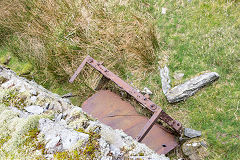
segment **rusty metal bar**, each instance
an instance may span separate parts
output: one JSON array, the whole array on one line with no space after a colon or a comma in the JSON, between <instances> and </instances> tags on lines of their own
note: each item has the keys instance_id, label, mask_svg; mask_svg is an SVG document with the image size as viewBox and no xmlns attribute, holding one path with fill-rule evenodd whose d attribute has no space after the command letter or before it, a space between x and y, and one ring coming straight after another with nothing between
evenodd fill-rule
<instances>
[{"instance_id":1,"label":"rusty metal bar","mask_svg":"<svg viewBox=\"0 0 240 160\"><path fill-rule=\"evenodd\" d=\"M136 89L132 87L127 83L121 79L116 75L107 69L100 63L93 59L92 57L88 56L87 56L74 74L71 78L69 82L72 83L77 76L80 72L85 64L87 63L93 67L97 70L103 75L107 78L111 80L121 88L127 92L129 94L135 98L135 99L146 107L153 112L155 112L161 110L161 113L159 114L159 118L169 125L170 127L180 134L181 132L182 127L181 123L174 119L168 115L158 106L149 99L147 98L136 90ZM149 127L151 126L147 125L145 126L149 126Z\"/></svg>"},{"instance_id":2,"label":"rusty metal bar","mask_svg":"<svg viewBox=\"0 0 240 160\"><path fill-rule=\"evenodd\" d=\"M159 108L156 112L154 112L153 116L152 116L139 133L137 137L135 139L139 142L141 142L147 134L151 129L159 117L160 113L161 113L162 109Z\"/></svg>"},{"instance_id":3,"label":"rusty metal bar","mask_svg":"<svg viewBox=\"0 0 240 160\"><path fill-rule=\"evenodd\" d=\"M88 56L83 60L83 61L80 66L79 66L77 70L74 74L69 81L71 83L72 83L81 71L88 60L88 59L92 57Z\"/></svg>"}]
</instances>

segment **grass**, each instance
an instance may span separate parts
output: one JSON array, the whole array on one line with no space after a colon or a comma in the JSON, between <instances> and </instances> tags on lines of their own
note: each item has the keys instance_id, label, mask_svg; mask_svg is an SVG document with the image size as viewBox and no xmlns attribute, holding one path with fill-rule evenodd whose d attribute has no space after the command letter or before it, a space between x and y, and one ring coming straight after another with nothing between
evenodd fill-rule
<instances>
[{"instance_id":1,"label":"grass","mask_svg":"<svg viewBox=\"0 0 240 160\"><path fill-rule=\"evenodd\" d=\"M239 141L240 137L240 109L240 51L240 9L238 1L212 1L208 0L204 1L195 0L187 1L142 0L127 2L123 5L112 3L106 3L104 8L102 3L97 2L85 4L95 12L98 16L89 19L78 16L76 10L66 10L66 4L61 4L62 8L50 12L40 4L34 2L26 4L34 8L37 4L41 10L36 10L31 17L29 10L25 12L29 17L23 21L33 26L28 29L24 26L22 31L14 25L7 29L11 36L8 48L2 47L0 51L0 57L10 53L12 57L9 66L19 73L23 70L22 66L29 62L33 67L31 74L36 81L52 91L62 94L69 92L80 95L73 102L80 104L94 92L90 88L96 84L96 74L88 68L92 75L85 72L77 83L71 84L66 83L69 77L80 63L85 55L89 54L99 61L104 61L106 66L128 82L140 89L147 87L154 93L152 99L163 108L169 114L182 122L184 126L203 131L203 137L207 142L210 155L205 159L240 159L240 145ZM220 74L220 79L213 84L201 90L197 94L183 102L172 105L168 103L161 90L161 80L157 66L169 65L172 78L174 72L180 71L184 73L183 80L172 80L171 85L175 86L205 71L214 71ZM4 28L6 32L6 20L0 19L0 33ZM51 16L55 18L47 24L45 19ZM166 14L161 14L161 7L167 8ZM36 25L38 20L43 21L45 26ZM91 25L87 26L85 21L80 20L91 20ZM168 156L177 158L173 151ZM76 27L79 21L83 23L80 27ZM74 21L70 16L77 17ZM8 37L6 33L1 37ZM44 29L47 25L50 30ZM93 77L88 79L85 77Z\"/></svg>"}]
</instances>

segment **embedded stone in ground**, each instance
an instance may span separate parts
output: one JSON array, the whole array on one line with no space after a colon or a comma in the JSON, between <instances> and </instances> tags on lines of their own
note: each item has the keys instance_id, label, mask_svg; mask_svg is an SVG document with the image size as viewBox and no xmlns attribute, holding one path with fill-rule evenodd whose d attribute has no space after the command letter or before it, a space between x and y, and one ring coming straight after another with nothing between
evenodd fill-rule
<instances>
[{"instance_id":1,"label":"embedded stone in ground","mask_svg":"<svg viewBox=\"0 0 240 160\"><path fill-rule=\"evenodd\" d=\"M185 128L184 130L184 134L186 137L193 138L201 136L201 131L199 131L189 128Z\"/></svg>"},{"instance_id":2,"label":"embedded stone in ground","mask_svg":"<svg viewBox=\"0 0 240 160\"><path fill-rule=\"evenodd\" d=\"M160 69L160 73L162 85L162 89L164 94L166 94L171 88L170 84L171 80L170 82L169 71L169 70L166 66L163 68L158 68Z\"/></svg>"},{"instance_id":3,"label":"embedded stone in ground","mask_svg":"<svg viewBox=\"0 0 240 160\"><path fill-rule=\"evenodd\" d=\"M66 123L63 122L65 121L55 122L48 119L40 119L39 122L40 133L44 134L44 137L47 143L46 146L47 150L48 148L49 153L52 153L71 149L80 139L84 143L88 140L89 136L89 135L84 133L78 132L72 129L68 129Z\"/></svg>"},{"instance_id":4,"label":"embedded stone in ground","mask_svg":"<svg viewBox=\"0 0 240 160\"><path fill-rule=\"evenodd\" d=\"M215 72L208 72L210 73L205 73L201 75L196 77L189 80L184 83L177 86L176 86L170 90L165 94L167 98L167 99L170 103L174 103L185 100L189 97L193 95L202 88L207 85L210 84L215 81L219 78L219 75Z\"/></svg>"}]
</instances>

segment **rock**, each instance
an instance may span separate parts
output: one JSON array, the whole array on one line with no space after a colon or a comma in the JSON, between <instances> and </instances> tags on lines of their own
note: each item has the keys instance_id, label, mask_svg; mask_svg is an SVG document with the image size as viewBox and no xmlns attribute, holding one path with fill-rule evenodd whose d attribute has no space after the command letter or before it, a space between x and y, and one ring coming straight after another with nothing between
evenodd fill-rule
<instances>
[{"instance_id":1,"label":"rock","mask_svg":"<svg viewBox=\"0 0 240 160\"><path fill-rule=\"evenodd\" d=\"M200 160L206 158L209 154L206 148L202 146L200 142L197 140L190 140L192 141L188 141L183 144L182 147L183 154L189 158L191 160Z\"/></svg>"},{"instance_id":2,"label":"rock","mask_svg":"<svg viewBox=\"0 0 240 160\"><path fill-rule=\"evenodd\" d=\"M60 97L63 98L68 98L73 97L73 94L71 93L66 93L68 94L64 94L64 95Z\"/></svg>"},{"instance_id":3,"label":"rock","mask_svg":"<svg viewBox=\"0 0 240 160\"><path fill-rule=\"evenodd\" d=\"M166 14L167 8L162 7L162 13L161 11L162 14Z\"/></svg>"},{"instance_id":4,"label":"rock","mask_svg":"<svg viewBox=\"0 0 240 160\"><path fill-rule=\"evenodd\" d=\"M55 120L57 122L61 120L63 116L63 114L61 113L58 115L56 115Z\"/></svg>"},{"instance_id":5,"label":"rock","mask_svg":"<svg viewBox=\"0 0 240 160\"><path fill-rule=\"evenodd\" d=\"M154 94L150 91L151 90L146 87L145 86L142 92L143 93L149 95L151 95Z\"/></svg>"},{"instance_id":6,"label":"rock","mask_svg":"<svg viewBox=\"0 0 240 160\"><path fill-rule=\"evenodd\" d=\"M200 143L203 147L207 148L207 145L205 141L201 141Z\"/></svg>"},{"instance_id":7,"label":"rock","mask_svg":"<svg viewBox=\"0 0 240 160\"><path fill-rule=\"evenodd\" d=\"M24 108L27 112L35 114L39 114L43 113L43 108L39 106L35 105L31 105L33 106L28 106Z\"/></svg>"},{"instance_id":8,"label":"rock","mask_svg":"<svg viewBox=\"0 0 240 160\"><path fill-rule=\"evenodd\" d=\"M37 96L37 91L33 89L32 89L29 91L31 95L36 96Z\"/></svg>"},{"instance_id":9,"label":"rock","mask_svg":"<svg viewBox=\"0 0 240 160\"><path fill-rule=\"evenodd\" d=\"M123 155L125 159L129 159L131 156L135 156L140 154L144 154L144 159L161 160L170 160L163 155L158 155L144 144L138 142L121 130L116 130L100 122L83 112L81 108L70 103L68 99L64 98L47 90L34 82L18 76L12 71L0 66L0 76L8 79L1 84L0 85L0 99L8 95L10 89L22 99L26 105L25 110L20 110L14 107L9 107L4 104L0 104L1 123L0 128L0 138L9 135L10 139L6 142L4 142L3 149L10 155L14 155L13 159L20 159L24 156L24 159L36 159L42 156L48 159L54 159L54 153L58 151L70 151L80 147L84 149L89 142L89 136L92 134L86 134L89 132L99 134L99 138L95 139L99 142L99 146L95 151L98 158L103 160L118 159ZM36 138L30 139L34 144L38 142L45 143L40 147L45 147L45 152L43 153L41 149L25 146L26 132L35 126L39 126L40 132ZM52 115L56 115L54 121L49 119L38 119L41 117L52 117ZM0 159L9 159L5 154L1 154ZM85 131L81 132L75 130L76 129L81 129ZM17 149L21 152L16 152Z\"/></svg>"},{"instance_id":10,"label":"rock","mask_svg":"<svg viewBox=\"0 0 240 160\"><path fill-rule=\"evenodd\" d=\"M84 133L78 132L74 130L70 129L67 128L67 126L66 122L59 121L61 122L55 122L48 119L40 119L39 121L39 125L40 133L43 134L44 134L44 138L46 141L47 142L46 147L48 149L48 153L53 153L66 150L72 149L73 146L77 144L77 142L81 140L84 143L88 141L89 135Z\"/></svg>"},{"instance_id":11,"label":"rock","mask_svg":"<svg viewBox=\"0 0 240 160\"><path fill-rule=\"evenodd\" d=\"M54 154L46 154L45 157L46 159L50 159L50 160L54 159Z\"/></svg>"},{"instance_id":12,"label":"rock","mask_svg":"<svg viewBox=\"0 0 240 160\"><path fill-rule=\"evenodd\" d=\"M15 85L14 80L12 79L6 82L1 85L3 88L9 88Z\"/></svg>"},{"instance_id":13,"label":"rock","mask_svg":"<svg viewBox=\"0 0 240 160\"><path fill-rule=\"evenodd\" d=\"M37 100L37 96L32 96L30 99L31 104L32 103L35 103Z\"/></svg>"},{"instance_id":14,"label":"rock","mask_svg":"<svg viewBox=\"0 0 240 160\"><path fill-rule=\"evenodd\" d=\"M50 138L50 139L46 145L46 148L49 149L54 148L54 150L59 152L60 151L61 151L62 146L58 145L59 141L60 143L60 138L61 137L58 136L54 137Z\"/></svg>"},{"instance_id":15,"label":"rock","mask_svg":"<svg viewBox=\"0 0 240 160\"><path fill-rule=\"evenodd\" d=\"M25 119L30 115L25 112L20 110L15 107L10 107L10 108L13 112L18 113L20 118L23 118Z\"/></svg>"},{"instance_id":16,"label":"rock","mask_svg":"<svg viewBox=\"0 0 240 160\"><path fill-rule=\"evenodd\" d=\"M173 76L175 78L173 79L180 80L183 78L184 74L185 73L175 72Z\"/></svg>"},{"instance_id":17,"label":"rock","mask_svg":"<svg viewBox=\"0 0 240 160\"><path fill-rule=\"evenodd\" d=\"M215 81L219 78L219 75L215 72L209 72L211 73L206 73L191 79L184 83L177 86L176 86L170 90L165 94L167 98L167 99L170 103L174 103L185 100L189 97L193 95L199 90L203 87Z\"/></svg>"},{"instance_id":18,"label":"rock","mask_svg":"<svg viewBox=\"0 0 240 160\"><path fill-rule=\"evenodd\" d=\"M169 71L168 67L165 66L164 68L158 68L160 69L160 73L162 85L162 89L164 94L165 94L171 89L170 82L171 82L170 79L169 75Z\"/></svg>"},{"instance_id":19,"label":"rock","mask_svg":"<svg viewBox=\"0 0 240 160\"><path fill-rule=\"evenodd\" d=\"M189 128L185 128L184 130L184 134L186 137L193 138L201 136L201 131L199 131Z\"/></svg>"}]
</instances>

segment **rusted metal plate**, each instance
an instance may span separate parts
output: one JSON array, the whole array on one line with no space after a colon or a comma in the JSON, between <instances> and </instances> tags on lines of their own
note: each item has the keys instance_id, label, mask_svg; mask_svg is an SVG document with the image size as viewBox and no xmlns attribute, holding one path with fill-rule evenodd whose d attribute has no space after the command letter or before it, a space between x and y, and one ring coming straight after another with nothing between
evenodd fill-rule
<instances>
[{"instance_id":1,"label":"rusted metal plate","mask_svg":"<svg viewBox=\"0 0 240 160\"><path fill-rule=\"evenodd\" d=\"M122 100L120 96L107 90L100 90L95 94L88 99L83 103L82 108L84 111L96 118L103 123L110 126L115 129L122 129L126 133L134 138L138 136L139 133L145 125L149 120L145 117L138 114L135 109L131 104L127 102ZM150 148L154 150L160 154L165 154L175 148L178 144L175 136L168 132L165 128L158 124L154 124L151 129L141 142L144 143Z\"/></svg>"}]
</instances>

